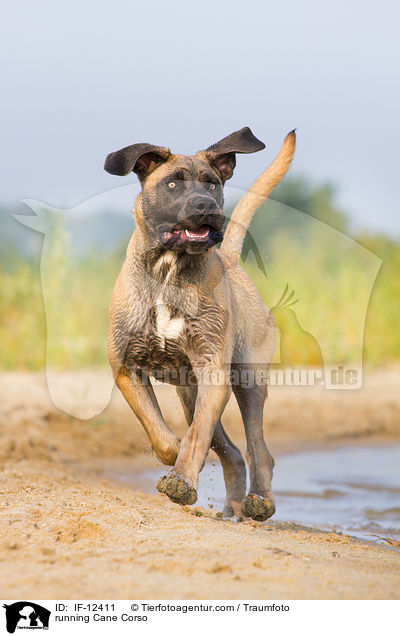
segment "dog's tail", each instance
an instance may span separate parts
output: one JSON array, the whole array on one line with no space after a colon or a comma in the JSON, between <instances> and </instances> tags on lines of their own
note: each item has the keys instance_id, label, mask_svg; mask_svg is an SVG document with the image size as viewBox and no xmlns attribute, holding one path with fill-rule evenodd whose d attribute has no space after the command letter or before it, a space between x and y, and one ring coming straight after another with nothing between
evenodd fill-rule
<instances>
[{"instance_id":1,"label":"dog's tail","mask_svg":"<svg viewBox=\"0 0 400 636\"><path fill-rule=\"evenodd\" d=\"M221 247L221 250L237 262L239 261L245 236L253 216L257 209L281 180L288 170L294 154L296 137L294 129L287 135L277 156L267 169L258 177L249 190L239 201L232 214L226 229Z\"/></svg>"}]
</instances>

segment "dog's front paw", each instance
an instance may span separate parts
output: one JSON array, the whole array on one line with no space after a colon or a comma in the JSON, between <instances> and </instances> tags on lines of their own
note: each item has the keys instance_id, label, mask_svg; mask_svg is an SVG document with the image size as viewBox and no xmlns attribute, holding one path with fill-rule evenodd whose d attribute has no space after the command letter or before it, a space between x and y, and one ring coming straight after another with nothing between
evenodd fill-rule
<instances>
[{"instance_id":1,"label":"dog's front paw","mask_svg":"<svg viewBox=\"0 0 400 636\"><path fill-rule=\"evenodd\" d=\"M259 495L253 493L249 493L241 505L241 512L246 517L250 517L257 521L264 521L270 517L275 513L275 506L272 494L263 498Z\"/></svg>"},{"instance_id":2,"label":"dog's front paw","mask_svg":"<svg viewBox=\"0 0 400 636\"><path fill-rule=\"evenodd\" d=\"M167 475L160 478L157 482L156 487L158 491L167 495L172 501L181 505L190 505L195 503L197 499L197 491L191 486L181 477L172 471Z\"/></svg>"}]
</instances>

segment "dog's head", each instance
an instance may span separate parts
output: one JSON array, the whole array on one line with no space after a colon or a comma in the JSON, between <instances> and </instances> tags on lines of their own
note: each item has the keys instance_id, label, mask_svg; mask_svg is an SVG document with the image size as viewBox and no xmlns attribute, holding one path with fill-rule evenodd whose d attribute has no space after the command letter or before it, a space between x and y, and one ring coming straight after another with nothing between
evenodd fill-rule
<instances>
[{"instance_id":1,"label":"dog's head","mask_svg":"<svg viewBox=\"0 0 400 636\"><path fill-rule=\"evenodd\" d=\"M265 145L254 136L249 128L245 127L235 132L193 156L175 155L167 148L144 143L131 145L108 155L105 162L105 170L112 174L123 176L133 172L137 174L142 186L142 213L144 225L153 245L159 245L168 250L183 251L193 254L200 254L221 241L225 217L223 211L223 188L225 181L231 178L236 164L236 153L251 153L264 149Z\"/></svg>"}]
</instances>

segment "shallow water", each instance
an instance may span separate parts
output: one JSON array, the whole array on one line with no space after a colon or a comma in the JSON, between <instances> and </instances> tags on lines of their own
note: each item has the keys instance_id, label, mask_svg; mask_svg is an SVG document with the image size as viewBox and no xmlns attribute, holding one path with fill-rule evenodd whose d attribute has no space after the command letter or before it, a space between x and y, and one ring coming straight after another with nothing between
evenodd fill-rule
<instances>
[{"instance_id":1,"label":"shallow water","mask_svg":"<svg viewBox=\"0 0 400 636\"><path fill-rule=\"evenodd\" d=\"M278 521L292 522L324 530L342 532L366 540L376 540L375 534L384 537L392 536L400 539L400 444L390 445L350 447L328 450L318 450L277 456L275 464L273 486L277 507L273 520ZM200 476L197 506L222 510L225 496L225 488L221 466L216 462L206 464ZM167 471L161 466L153 470L134 474L112 474L118 479L145 492L154 493L156 480Z\"/></svg>"}]
</instances>

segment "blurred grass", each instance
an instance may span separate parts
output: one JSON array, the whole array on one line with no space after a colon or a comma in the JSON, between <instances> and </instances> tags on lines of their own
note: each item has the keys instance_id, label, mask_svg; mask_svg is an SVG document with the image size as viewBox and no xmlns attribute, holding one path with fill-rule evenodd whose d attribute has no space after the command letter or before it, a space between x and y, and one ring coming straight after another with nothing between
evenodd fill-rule
<instances>
[{"instance_id":1,"label":"blurred grass","mask_svg":"<svg viewBox=\"0 0 400 636\"><path fill-rule=\"evenodd\" d=\"M356 242L347 240L348 227L346 215L334 205L334 190L329 185L316 188L303 179L290 179L277 190L276 199L304 213L295 221L272 203L272 212L258 211L250 229L262 254L267 276L262 273L253 257L247 258L244 266L249 272L266 304L271 307L276 303L288 281L300 302L293 307L303 328L316 336L324 352L325 363L353 362L359 356L360 320L364 325L364 317L360 311L360 298L369 293L368 280L363 283L363 272L367 272L370 262L370 253L377 255L383 262L371 294L365 325L363 351L364 361L373 365L385 364L400 359L400 332L398 325L400 290L400 242L385 236L366 232L352 237ZM32 257L9 248L0 260L1 368L35 370L45 367L47 346L47 363L59 368L79 368L105 365L108 313L112 289L124 258L124 252L129 236L109 249L94 249L80 256L68 257L63 224L61 220L54 230L50 241L45 238L40 269L40 249ZM344 238L333 247L329 226L339 230ZM307 219L317 219L324 223L308 223ZM337 244L341 249L338 257Z\"/></svg>"},{"instance_id":2,"label":"blurred grass","mask_svg":"<svg viewBox=\"0 0 400 636\"><path fill-rule=\"evenodd\" d=\"M363 334L362 355L363 361L372 365L383 365L400 359L400 331L397 327L400 307L400 244L383 237L364 234L357 239L383 261L372 287L367 310L365 315L361 306L368 293L369 287L368 280L361 280L363 261L357 248L350 250L340 263L330 263L329 248L316 238L315 248L305 261L303 250L298 244L286 244L278 254L271 253L268 281L254 264L244 263L244 267L248 272L267 306L272 309L283 291L287 277L280 280L280 288L276 284L275 270L279 270L281 261L291 260L296 265L290 279L295 293L292 299L300 299L293 307L302 327L315 336L324 352L325 363L338 364L359 361L359 339ZM327 288L334 290L332 296L327 295ZM276 241L272 248L277 248L280 242Z\"/></svg>"},{"instance_id":3,"label":"blurred grass","mask_svg":"<svg viewBox=\"0 0 400 636\"><path fill-rule=\"evenodd\" d=\"M60 369L103 366L107 363L106 348L109 308L112 290L123 259L120 249L101 254L93 252L77 259L69 259L64 252L64 231L61 223L51 239L44 243L41 263L39 258L24 259L20 257L8 258L6 266L0 267L0 313L2 317L0 328L1 350L0 367L4 369L19 369L36 370L44 367L46 363Z\"/></svg>"}]
</instances>

